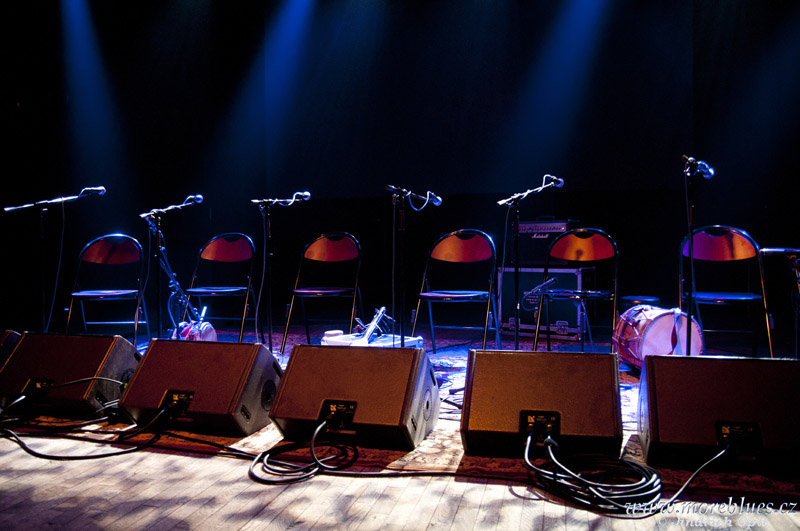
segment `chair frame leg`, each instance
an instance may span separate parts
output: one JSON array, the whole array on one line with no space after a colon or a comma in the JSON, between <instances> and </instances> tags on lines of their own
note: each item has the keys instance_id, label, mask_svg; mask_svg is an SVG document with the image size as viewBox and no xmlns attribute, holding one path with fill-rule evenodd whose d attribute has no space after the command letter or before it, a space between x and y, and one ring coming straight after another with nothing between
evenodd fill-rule
<instances>
[{"instance_id":1,"label":"chair frame leg","mask_svg":"<svg viewBox=\"0 0 800 531\"><path fill-rule=\"evenodd\" d=\"M306 312L305 307L305 297L300 297L301 309L302 316L307 338L307 344L311 344L310 331Z\"/></svg>"},{"instance_id":2,"label":"chair frame leg","mask_svg":"<svg viewBox=\"0 0 800 531\"><path fill-rule=\"evenodd\" d=\"M432 352L436 354L435 337L434 326L432 314L432 305L430 301L427 301L428 308L429 312L429 320L430 324L431 336Z\"/></svg>"},{"instance_id":3,"label":"chair frame leg","mask_svg":"<svg viewBox=\"0 0 800 531\"><path fill-rule=\"evenodd\" d=\"M280 350L281 355L283 355L285 347L292 315L295 301L295 296L293 295L291 299L288 313L284 332Z\"/></svg>"}]
</instances>

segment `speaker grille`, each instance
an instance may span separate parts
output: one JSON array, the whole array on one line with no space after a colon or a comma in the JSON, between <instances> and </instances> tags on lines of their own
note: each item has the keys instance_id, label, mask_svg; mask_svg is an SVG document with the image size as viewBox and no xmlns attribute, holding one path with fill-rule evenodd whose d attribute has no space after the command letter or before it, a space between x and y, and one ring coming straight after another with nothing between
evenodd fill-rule
<instances>
[{"instance_id":1,"label":"speaker grille","mask_svg":"<svg viewBox=\"0 0 800 531\"><path fill-rule=\"evenodd\" d=\"M122 389L120 384L103 380L95 380L39 393L32 391L36 387L56 386L86 378L106 378L122 382L136 365L136 350L132 344L120 336L96 336L58 335L27 333L22 335L0 371L0 402L4 407L23 393L28 395L24 403L42 413L65 415L86 415L100 409L105 403L119 399Z\"/></svg>"},{"instance_id":2,"label":"speaker grille","mask_svg":"<svg viewBox=\"0 0 800 531\"><path fill-rule=\"evenodd\" d=\"M248 435L269 424L268 410L280 379L281 370L276 360L263 345L220 342L153 340L121 399L121 406L140 424L146 423L156 416L175 391L190 397L186 404L176 408L169 423L174 428L235 435Z\"/></svg>"},{"instance_id":3,"label":"speaker grille","mask_svg":"<svg viewBox=\"0 0 800 531\"><path fill-rule=\"evenodd\" d=\"M790 360L720 357L708 356L698 357L646 356L639 392L639 438L648 463L655 466L664 465L694 468L717 453L723 444L732 443L734 457L726 459L728 467L770 466L781 460L800 461L800 405L792 397L800 376L800 361ZM742 433L722 434L726 427Z\"/></svg>"},{"instance_id":4,"label":"speaker grille","mask_svg":"<svg viewBox=\"0 0 800 531\"><path fill-rule=\"evenodd\" d=\"M285 438L296 441L308 441L319 424L325 402L355 403L351 426L347 427L358 443L365 446L412 449L432 430L438 420L439 390L428 358L421 349L295 345L286 372L270 415Z\"/></svg>"},{"instance_id":5,"label":"speaker grille","mask_svg":"<svg viewBox=\"0 0 800 531\"><path fill-rule=\"evenodd\" d=\"M468 357L467 378L461 424L462 441L467 455L522 457L526 435L521 428L521 414L526 411L556 412L560 418L559 433L553 435L563 452L587 451L618 455L621 447L622 431L617 362L614 354L544 352L493 351L471 350Z\"/></svg>"}]
</instances>

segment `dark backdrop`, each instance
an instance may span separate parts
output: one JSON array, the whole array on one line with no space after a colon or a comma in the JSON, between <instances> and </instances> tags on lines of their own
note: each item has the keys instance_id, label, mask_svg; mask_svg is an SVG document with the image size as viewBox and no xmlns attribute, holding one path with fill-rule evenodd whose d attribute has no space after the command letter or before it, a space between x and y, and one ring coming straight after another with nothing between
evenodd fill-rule
<instances>
[{"instance_id":1,"label":"dark backdrop","mask_svg":"<svg viewBox=\"0 0 800 531\"><path fill-rule=\"evenodd\" d=\"M181 280L189 275L197 248L213 234L233 230L249 233L262 251L262 218L250 199L290 197L294 191L310 190L310 202L271 209L276 320L280 324L300 250L309 239L326 230L349 230L361 240L365 255L363 284L366 307L389 305L391 295L392 205L388 183L423 194L429 189L444 198L442 206L407 211L406 274L412 293L418 286L425 250L444 232L463 227L481 228L492 234L501 249L507 211L496 201L539 185L546 172L563 178L566 186L530 196L520 206L523 221L549 216L605 229L617 239L622 257L622 293L660 296L664 306L677 305L677 247L687 228L682 154L707 160L717 175L696 185L695 224L731 224L749 231L763 246L799 247L794 210L800 124L800 7L792 0L623 1L576 0L549 2L291 0L262 2L165 1L117 2L75 0L71 2L4 2L2 6L2 139L3 207L76 194L85 186L106 186L108 193L40 211L36 208L2 214L4 288L2 314L4 328L41 329L40 264L44 264L47 306L56 292L51 331L63 328L65 300L78 250L88 240L105 232L128 232L148 246L148 230L137 214L181 202L186 195L203 194L205 202L165 216L163 225L171 260ZM770 299L781 331L791 327L789 267L780 257L767 262ZM152 274L148 296L151 312L156 300Z\"/></svg>"}]
</instances>

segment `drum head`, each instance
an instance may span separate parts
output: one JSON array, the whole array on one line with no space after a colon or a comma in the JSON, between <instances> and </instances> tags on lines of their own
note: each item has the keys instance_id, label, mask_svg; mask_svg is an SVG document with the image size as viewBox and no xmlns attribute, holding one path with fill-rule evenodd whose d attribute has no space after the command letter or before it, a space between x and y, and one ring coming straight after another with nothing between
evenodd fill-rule
<instances>
[{"instance_id":1,"label":"drum head","mask_svg":"<svg viewBox=\"0 0 800 531\"><path fill-rule=\"evenodd\" d=\"M612 337L612 343L621 360L641 370L645 355L685 355L686 347L686 329L687 315L678 309L665 309L644 305L639 305L628 309L619 318ZM696 320L692 319L691 355L696 356L701 354L703 350L702 332Z\"/></svg>"},{"instance_id":2,"label":"drum head","mask_svg":"<svg viewBox=\"0 0 800 531\"><path fill-rule=\"evenodd\" d=\"M642 357L649 355L686 355L687 330L687 315L674 309L666 312L654 318L645 331L641 348ZM703 343L702 332L697 322L693 317L692 321L691 356L700 356L703 350Z\"/></svg>"}]
</instances>

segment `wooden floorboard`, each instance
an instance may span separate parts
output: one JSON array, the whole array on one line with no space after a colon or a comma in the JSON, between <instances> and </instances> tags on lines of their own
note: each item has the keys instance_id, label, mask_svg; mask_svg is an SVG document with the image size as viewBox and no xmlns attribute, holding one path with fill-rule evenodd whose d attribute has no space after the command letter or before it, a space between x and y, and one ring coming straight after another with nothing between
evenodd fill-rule
<instances>
[{"instance_id":1,"label":"wooden floorboard","mask_svg":"<svg viewBox=\"0 0 800 531\"><path fill-rule=\"evenodd\" d=\"M371 478L321 476L292 485L263 485L248 478L248 461L154 450L90 461L72 462L50 461L29 456L7 439L0 441L0 529L99 529L106 530L241 529L264 530L306 529L399 530L561 530L582 529L603 530L678 529L681 522L673 515L658 515L647 520L619 519L575 508L528 486L491 479L428 476ZM732 529L746 528L783 530L800 528L800 519L796 513L740 516L733 520ZM35 441L37 448L64 455L98 450L87 443L65 440Z\"/></svg>"}]
</instances>

